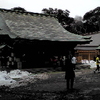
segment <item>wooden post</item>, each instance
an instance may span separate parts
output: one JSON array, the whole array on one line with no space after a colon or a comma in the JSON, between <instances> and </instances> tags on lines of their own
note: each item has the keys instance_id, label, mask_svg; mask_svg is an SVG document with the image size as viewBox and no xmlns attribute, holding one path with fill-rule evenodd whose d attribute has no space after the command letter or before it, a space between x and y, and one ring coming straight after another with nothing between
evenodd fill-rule
<instances>
[{"instance_id":1,"label":"wooden post","mask_svg":"<svg viewBox=\"0 0 100 100\"><path fill-rule=\"evenodd\" d=\"M20 62L17 62L17 65L18 69L22 69L22 62L18 61Z\"/></svg>"},{"instance_id":2,"label":"wooden post","mask_svg":"<svg viewBox=\"0 0 100 100\"><path fill-rule=\"evenodd\" d=\"M90 62L90 51L89 53L88 59Z\"/></svg>"},{"instance_id":3,"label":"wooden post","mask_svg":"<svg viewBox=\"0 0 100 100\"><path fill-rule=\"evenodd\" d=\"M17 58L17 68L20 69L22 68L22 61L21 63L20 58Z\"/></svg>"}]
</instances>

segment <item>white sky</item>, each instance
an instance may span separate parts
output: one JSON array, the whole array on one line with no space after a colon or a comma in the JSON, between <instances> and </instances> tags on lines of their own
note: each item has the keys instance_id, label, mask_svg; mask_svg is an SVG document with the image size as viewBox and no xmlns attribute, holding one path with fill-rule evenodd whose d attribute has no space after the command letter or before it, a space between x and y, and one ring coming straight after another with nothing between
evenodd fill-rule
<instances>
[{"instance_id":1,"label":"white sky","mask_svg":"<svg viewBox=\"0 0 100 100\"><path fill-rule=\"evenodd\" d=\"M64 10L66 10L66 9L70 11L70 15L71 17L75 17L76 15L78 16L82 16L87 12L94 9L95 8L100 6L100 0L0 0L0 8L5 8L9 9L15 7L22 7L24 8L28 11L35 12L39 12L40 14L43 8L47 8L51 7L52 8L56 8Z\"/></svg>"}]
</instances>

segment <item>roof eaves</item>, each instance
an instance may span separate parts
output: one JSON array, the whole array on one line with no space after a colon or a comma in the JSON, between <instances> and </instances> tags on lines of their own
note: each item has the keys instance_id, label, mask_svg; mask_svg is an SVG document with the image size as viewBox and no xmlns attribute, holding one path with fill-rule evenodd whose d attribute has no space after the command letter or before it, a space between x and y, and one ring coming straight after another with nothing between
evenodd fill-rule
<instances>
[{"instance_id":1,"label":"roof eaves","mask_svg":"<svg viewBox=\"0 0 100 100\"><path fill-rule=\"evenodd\" d=\"M95 49L100 50L100 45Z\"/></svg>"}]
</instances>

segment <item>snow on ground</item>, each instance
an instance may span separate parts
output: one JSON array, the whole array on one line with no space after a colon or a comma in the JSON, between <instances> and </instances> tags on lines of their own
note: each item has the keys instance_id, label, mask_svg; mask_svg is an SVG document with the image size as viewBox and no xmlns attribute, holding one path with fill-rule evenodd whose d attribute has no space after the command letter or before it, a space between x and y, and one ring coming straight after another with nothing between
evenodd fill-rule
<instances>
[{"instance_id":1,"label":"snow on ground","mask_svg":"<svg viewBox=\"0 0 100 100\"><path fill-rule=\"evenodd\" d=\"M88 61L90 60L82 60L82 63L86 65L90 65L90 68L95 68L96 66L96 62L92 60Z\"/></svg>"},{"instance_id":2,"label":"snow on ground","mask_svg":"<svg viewBox=\"0 0 100 100\"><path fill-rule=\"evenodd\" d=\"M42 79L43 80L48 78L48 75L46 73L40 74L33 74L26 71L22 71L17 69L18 70L13 70L8 73L5 71L0 71L0 86L5 85L6 86L10 86L11 88L21 86L29 84L27 83L32 83L36 81L38 79ZM92 60L88 61L89 60L82 60L82 63L86 65L90 65L90 68L95 68L96 66L96 62Z\"/></svg>"},{"instance_id":3,"label":"snow on ground","mask_svg":"<svg viewBox=\"0 0 100 100\"><path fill-rule=\"evenodd\" d=\"M11 88L21 86L29 84L27 83L32 83L36 81L36 79L43 79L43 80L48 78L48 75L46 73L40 74L33 74L26 71L22 71L17 69L18 70L13 70L8 73L5 71L0 71L0 86L5 85L6 86L10 86Z\"/></svg>"},{"instance_id":4,"label":"snow on ground","mask_svg":"<svg viewBox=\"0 0 100 100\"><path fill-rule=\"evenodd\" d=\"M0 74L0 85L5 85L5 86L15 83L16 81L11 78L7 73L6 71L1 71Z\"/></svg>"}]
</instances>

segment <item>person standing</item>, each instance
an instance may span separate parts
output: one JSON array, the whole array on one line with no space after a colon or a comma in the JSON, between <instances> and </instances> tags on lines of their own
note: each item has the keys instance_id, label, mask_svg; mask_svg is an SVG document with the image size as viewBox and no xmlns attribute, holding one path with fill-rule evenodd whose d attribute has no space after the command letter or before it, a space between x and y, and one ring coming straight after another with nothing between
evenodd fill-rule
<instances>
[{"instance_id":1,"label":"person standing","mask_svg":"<svg viewBox=\"0 0 100 100\"><path fill-rule=\"evenodd\" d=\"M75 74L73 66L71 62L71 59L68 59L67 57L66 62L65 75L66 82L67 90L71 89L72 91L74 83Z\"/></svg>"},{"instance_id":2,"label":"person standing","mask_svg":"<svg viewBox=\"0 0 100 100\"><path fill-rule=\"evenodd\" d=\"M75 70L75 65L76 67L77 60L75 56L73 56L71 60L74 70Z\"/></svg>"},{"instance_id":3,"label":"person standing","mask_svg":"<svg viewBox=\"0 0 100 100\"><path fill-rule=\"evenodd\" d=\"M99 71L99 67L100 61L99 63L100 58L99 60L99 55L97 55L96 60L96 65L97 67L95 71L94 70L94 74L96 71Z\"/></svg>"}]
</instances>

